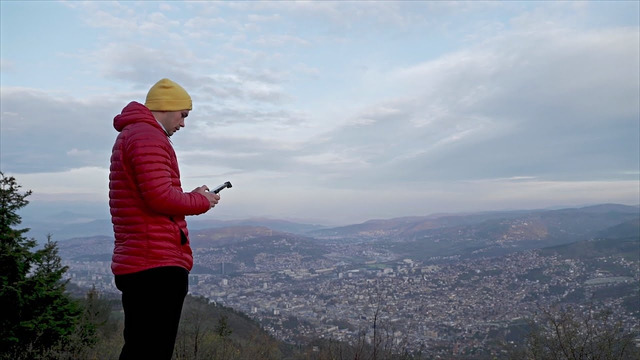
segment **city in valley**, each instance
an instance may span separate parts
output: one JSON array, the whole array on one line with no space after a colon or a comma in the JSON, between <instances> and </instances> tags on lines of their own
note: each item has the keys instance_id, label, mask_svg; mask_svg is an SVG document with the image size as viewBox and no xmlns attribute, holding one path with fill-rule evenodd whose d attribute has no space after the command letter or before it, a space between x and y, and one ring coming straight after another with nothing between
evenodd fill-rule
<instances>
[{"instance_id":1,"label":"city in valley","mask_svg":"<svg viewBox=\"0 0 640 360\"><path fill-rule=\"evenodd\" d=\"M247 314L278 339L295 344L319 338L351 342L371 340L373 326L401 349L436 354L441 349L463 353L496 350L521 336L521 327L544 310L559 304L578 304L588 311L606 310L615 315L627 331L640 335L638 292L640 281L638 251L638 207L618 207L600 209L511 213L439 218L410 218L371 222L335 229L310 229L303 235L266 227L237 224L192 230L192 237L195 265L190 276L190 293ZM72 283L87 288L93 287L106 294L117 294L110 268L110 254L114 240L107 235L59 241L60 252Z\"/></svg>"}]
</instances>

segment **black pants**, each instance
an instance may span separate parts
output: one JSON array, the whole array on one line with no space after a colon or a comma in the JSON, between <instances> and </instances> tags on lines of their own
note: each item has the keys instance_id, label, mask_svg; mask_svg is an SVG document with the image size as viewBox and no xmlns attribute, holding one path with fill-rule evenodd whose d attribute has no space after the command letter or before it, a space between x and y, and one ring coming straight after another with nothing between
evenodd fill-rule
<instances>
[{"instance_id":1,"label":"black pants","mask_svg":"<svg viewBox=\"0 0 640 360\"><path fill-rule=\"evenodd\" d=\"M150 359L157 360L170 360L172 356L184 300L188 290L188 271L180 267L160 267L136 273L115 276L116 287L122 292L122 301L125 317L124 338L125 342L119 360L125 360L133 359L140 360Z\"/></svg>"}]
</instances>

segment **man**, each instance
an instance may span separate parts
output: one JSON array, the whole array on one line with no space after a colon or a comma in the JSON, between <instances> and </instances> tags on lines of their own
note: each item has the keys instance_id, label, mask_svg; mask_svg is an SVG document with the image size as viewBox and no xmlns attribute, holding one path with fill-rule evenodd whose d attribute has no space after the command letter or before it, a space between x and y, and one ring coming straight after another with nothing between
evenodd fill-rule
<instances>
[{"instance_id":1,"label":"man","mask_svg":"<svg viewBox=\"0 0 640 360\"><path fill-rule=\"evenodd\" d=\"M168 79L162 79L149 89L144 106L137 102L130 102L114 120L114 128L119 132L112 150L109 181L110 209L115 237L115 244L111 267L115 277L116 285L121 292L125 318L124 345L119 359L171 359L173 351L183 303L188 290L188 274L194 264L185 216L205 213L216 205L221 197L208 191L208 187L203 185L190 192L182 192L177 157L168 138L185 125L185 120L192 108L192 102L188 93L178 84Z\"/></svg>"}]
</instances>

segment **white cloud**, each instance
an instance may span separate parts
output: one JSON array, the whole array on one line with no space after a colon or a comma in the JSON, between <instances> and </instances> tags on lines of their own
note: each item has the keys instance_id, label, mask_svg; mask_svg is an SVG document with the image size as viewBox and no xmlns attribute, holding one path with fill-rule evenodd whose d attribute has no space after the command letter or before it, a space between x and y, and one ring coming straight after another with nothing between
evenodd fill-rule
<instances>
[{"instance_id":1,"label":"white cloud","mask_svg":"<svg viewBox=\"0 0 640 360\"><path fill-rule=\"evenodd\" d=\"M92 155L92 151L91 150L83 149L85 150L80 150L76 148L72 148L71 150L67 151L67 155L77 157L86 157Z\"/></svg>"},{"instance_id":2,"label":"white cloud","mask_svg":"<svg viewBox=\"0 0 640 360\"><path fill-rule=\"evenodd\" d=\"M96 200L103 201L108 199L108 168L90 167L83 167L60 172L17 173L7 173L7 175L14 176L23 189L28 190L33 190L33 199L44 198L52 199L53 198L62 199L66 196L73 196L78 193L84 200Z\"/></svg>"},{"instance_id":3,"label":"white cloud","mask_svg":"<svg viewBox=\"0 0 640 360\"><path fill-rule=\"evenodd\" d=\"M64 93L53 94L33 89L24 88L2 87L2 105L0 143L2 160L0 163L4 171L32 172L49 171L59 171L82 166L100 166L108 160L108 156L115 134L111 120L114 115L111 111L117 107L107 99L99 97L80 100ZM81 154L71 149L83 149L82 156L67 156Z\"/></svg>"}]
</instances>

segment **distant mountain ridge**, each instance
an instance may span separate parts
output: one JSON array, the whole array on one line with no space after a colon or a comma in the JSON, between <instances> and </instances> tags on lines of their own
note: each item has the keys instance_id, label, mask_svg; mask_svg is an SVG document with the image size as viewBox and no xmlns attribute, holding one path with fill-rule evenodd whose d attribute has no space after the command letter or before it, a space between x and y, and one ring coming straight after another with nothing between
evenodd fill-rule
<instances>
[{"instance_id":1,"label":"distant mountain ridge","mask_svg":"<svg viewBox=\"0 0 640 360\"><path fill-rule=\"evenodd\" d=\"M520 250L541 248L597 238L602 232L630 221L635 221L640 218L640 208L635 207L603 205L584 208L526 212L491 218L481 222L468 225L448 226L418 231L409 230L395 235L395 244L390 248L395 252L409 254L421 254L423 259L436 256L496 256Z\"/></svg>"},{"instance_id":2,"label":"distant mountain ridge","mask_svg":"<svg viewBox=\"0 0 640 360\"><path fill-rule=\"evenodd\" d=\"M571 208L556 210L527 210L484 212L465 214L456 214L439 216L409 217L396 218L385 220L371 220L364 223L332 228L315 230L307 233L311 236L319 238L356 238L360 239L373 238L379 238L383 236L418 237L427 232L437 229L470 226L486 223L487 232L492 225L496 227L519 221L529 220L528 225L533 234L541 230L533 230L534 224L554 227L557 218L564 217L560 222L572 221L577 222L576 227L586 225L588 229L598 228L599 229L614 225L640 214L640 207L614 204L604 204L579 208ZM573 231L580 233L584 231L572 227ZM590 220L598 221L593 224Z\"/></svg>"},{"instance_id":3,"label":"distant mountain ridge","mask_svg":"<svg viewBox=\"0 0 640 360\"><path fill-rule=\"evenodd\" d=\"M52 240L57 241L65 241L74 238L92 236L108 236L113 234L113 226L110 219L88 220L80 215L68 212L64 212L48 218L26 221L24 221L24 225L30 228L26 236L33 237L40 242L45 242L48 234L52 234ZM285 220L262 218L255 218L236 220L217 220L213 219L201 220L192 217L188 219L189 230L216 229L230 227L234 227L239 228L243 226L264 227L277 231L286 232L296 234L305 234L310 231L325 228L321 225L300 223Z\"/></svg>"},{"instance_id":4,"label":"distant mountain ridge","mask_svg":"<svg viewBox=\"0 0 640 360\"><path fill-rule=\"evenodd\" d=\"M187 219L190 230L216 229L228 227L234 227L239 228L243 226L264 227L277 231L309 236L322 239L328 239L335 237L343 239L352 237L359 239L401 235L407 237L414 233L440 228L478 224L489 220L521 218L525 216L532 217L536 214L545 214L555 216L562 214L569 216L576 214L582 215L589 214L596 216L610 214L614 219L621 214L639 214L640 206L633 206L614 204L602 204L578 208L569 208L554 210L526 210L496 211L448 214L440 214L369 220L362 223L336 227L329 227L316 224L300 223L286 220L266 218L253 218L233 220L200 219L196 217ZM113 230L110 219L89 220L81 214L72 213L67 211L46 218L30 219L23 224L30 228L28 236L35 237L37 241L45 242L47 234L52 234L54 241L64 241L72 238L103 235L107 236L111 235Z\"/></svg>"},{"instance_id":5,"label":"distant mountain ridge","mask_svg":"<svg viewBox=\"0 0 640 360\"><path fill-rule=\"evenodd\" d=\"M287 232L295 234L305 234L311 231L326 228L325 226L315 224L299 223L286 220L266 218L262 217L263 218L252 218L236 220L200 220L196 218L189 219L188 222L190 229L204 229L230 227L240 227L245 226L260 227L264 227L283 232Z\"/></svg>"},{"instance_id":6,"label":"distant mountain ridge","mask_svg":"<svg viewBox=\"0 0 640 360\"><path fill-rule=\"evenodd\" d=\"M292 258L320 264L332 262L325 258L330 251L330 245L361 244L366 254L365 246L374 246L398 257L404 257L431 262L434 258L452 256L497 256L521 250L549 247L601 237L603 233L610 234L616 231L624 235L634 231L634 226L640 219L640 207L611 204L594 206L553 210L531 210L475 213L469 214L399 218L384 220L372 220L359 224L318 230L318 225L297 224L285 221L264 219L207 222L198 224L201 228L190 224L192 245L194 249L217 249L209 255L198 254L199 258L212 257L210 263L220 263L215 252L222 249L234 248L233 255L228 255L229 259L236 259L251 268L261 266L254 261L256 256L290 254L289 259L281 259L284 264ZM66 258L109 261L113 246L113 235L100 235L77 238L59 242L60 251ZM281 228L302 231L298 233L281 230ZM332 254L333 259L340 258L342 254Z\"/></svg>"}]
</instances>

